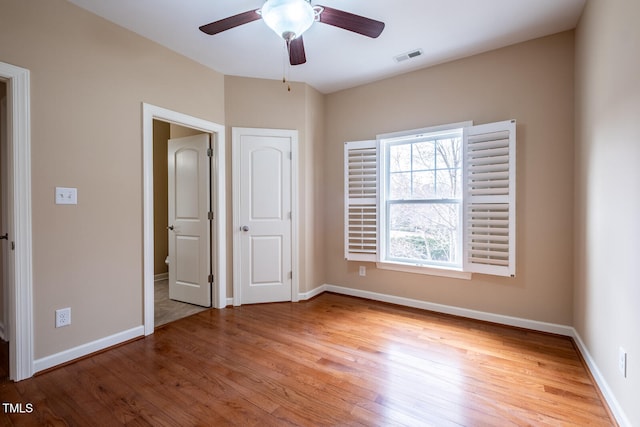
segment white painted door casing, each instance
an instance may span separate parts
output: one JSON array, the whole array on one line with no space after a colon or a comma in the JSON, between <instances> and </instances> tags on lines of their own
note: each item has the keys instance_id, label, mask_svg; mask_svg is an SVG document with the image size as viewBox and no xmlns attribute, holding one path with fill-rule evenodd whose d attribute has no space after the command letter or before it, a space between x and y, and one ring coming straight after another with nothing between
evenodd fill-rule
<instances>
[{"instance_id":1,"label":"white painted door casing","mask_svg":"<svg viewBox=\"0 0 640 427\"><path fill-rule=\"evenodd\" d=\"M226 234L228 229L226 217L226 170L225 166L226 158L225 127L219 124L150 104L142 103L143 139L143 242L144 298L144 335L154 334L154 227L153 178L153 120L159 120L198 130L212 135L213 165L211 174L213 193L212 207L214 214L213 226L214 230L213 255L214 288L213 303L219 309L226 307L228 301L226 296L227 286L226 262L227 256Z\"/></svg>"},{"instance_id":2,"label":"white painted door casing","mask_svg":"<svg viewBox=\"0 0 640 427\"><path fill-rule=\"evenodd\" d=\"M0 78L7 80L7 116L9 132L7 140L8 156L11 164L9 172L11 194L13 198L10 214L9 235L13 243L9 259L11 273L8 296L9 320L9 340L12 344L9 349L9 378L16 381L31 377L34 371L33 324L33 290L32 245L31 174L31 134L30 97L30 71L4 62L0 62Z\"/></svg>"}]
</instances>

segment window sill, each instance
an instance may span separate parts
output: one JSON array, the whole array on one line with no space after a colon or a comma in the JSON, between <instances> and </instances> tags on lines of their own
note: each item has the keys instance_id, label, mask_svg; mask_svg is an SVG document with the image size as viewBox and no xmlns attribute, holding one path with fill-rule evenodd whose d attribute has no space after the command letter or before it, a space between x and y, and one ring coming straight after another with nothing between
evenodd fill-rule
<instances>
[{"instance_id":1,"label":"window sill","mask_svg":"<svg viewBox=\"0 0 640 427\"><path fill-rule=\"evenodd\" d=\"M470 280L472 276L472 273L450 268L440 267L441 268L436 267L420 266L407 264L383 262L377 262L376 265L378 269L399 271L404 272L429 275L461 279L466 280Z\"/></svg>"}]
</instances>

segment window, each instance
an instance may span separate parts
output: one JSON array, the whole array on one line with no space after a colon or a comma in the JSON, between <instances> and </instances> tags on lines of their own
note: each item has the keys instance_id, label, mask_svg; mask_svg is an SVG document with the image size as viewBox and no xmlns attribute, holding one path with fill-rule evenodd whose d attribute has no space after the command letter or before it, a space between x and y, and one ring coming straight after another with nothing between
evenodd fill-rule
<instances>
[{"instance_id":1,"label":"window","mask_svg":"<svg viewBox=\"0 0 640 427\"><path fill-rule=\"evenodd\" d=\"M437 132L379 139L383 158L381 165L381 177L384 182L380 202L383 221L381 231L383 242L381 260L419 265L435 265L461 268L461 232L462 182L462 128L446 132Z\"/></svg>"},{"instance_id":2,"label":"window","mask_svg":"<svg viewBox=\"0 0 640 427\"><path fill-rule=\"evenodd\" d=\"M376 141L349 142L345 144L345 256L347 260L376 261L386 268L405 269L416 272L449 270L511 276L515 274L515 121L507 121L471 127L469 122L378 136Z\"/></svg>"}]
</instances>

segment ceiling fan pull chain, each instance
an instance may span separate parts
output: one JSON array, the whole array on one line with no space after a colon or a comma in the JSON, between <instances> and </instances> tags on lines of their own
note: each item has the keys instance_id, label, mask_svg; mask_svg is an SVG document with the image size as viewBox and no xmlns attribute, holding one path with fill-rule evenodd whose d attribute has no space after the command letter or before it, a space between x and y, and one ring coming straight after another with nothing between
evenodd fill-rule
<instances>
[{"instance_id":1,"label":"ceiling fan pull chain","mask_svg":"<svg viewBox=\"0 0 640 427\"><path fill-rule=\"evenodd\" d=\"M288 83L290 70L289 56L290 48L289 41L285 40L283 59L283 81L282 79L283 84L287 83L287 89L289 93L291 90L290 84Z\"/></svg>"},{"instance_id":2,"label":"ceiling fan pull chain","mask_svg":"<svg viewBox=\"0 0 640 427\"><path fill-rule=\"evenodd\" d=\"M282 81L283 84L286 84L286 62L288 58L288 50L286 44L285 42L285 44L283 53L282 72L283 76Z\"/></svg>"}]
</instances>

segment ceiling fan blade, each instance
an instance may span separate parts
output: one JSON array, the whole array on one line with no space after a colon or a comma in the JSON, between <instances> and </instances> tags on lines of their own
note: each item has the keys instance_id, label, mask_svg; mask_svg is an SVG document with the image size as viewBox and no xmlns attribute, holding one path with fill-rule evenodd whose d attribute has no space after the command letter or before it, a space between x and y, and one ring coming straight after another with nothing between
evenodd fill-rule
<instances>
[{"instance_id":1,"label":"ceiling fan blade","mask_svg":"<svg viewBox=\"0 0 640 427\"><path fill-rule=\"evenodd\" d=\"M251 10L246 12L245 12L219 20L199 27L200 30L205 33L211 35L217 34L224 31L262 18L261 17L257 10Z\"/></svg>"},{"instance_id":2,"label":"ceiling fan blade","mask_svg":"<svg viewBox=\"0 0 640 427\"><path fill-rule=\"evenodd\" d=\"M306 58L304 46L302 37L300 36L288 42L288 46L290 63L292 66L304 64L306 62Z\"/></svg>"},{"instance_id":3,"label":"ceiling fan blade","mask_svg":"<svg viewBox=\"0 0 640 427\"><path fill-rule=\"evenodd\" d=\"M358 15L324 6L320 6L324 9L319 16L319 22L334 26L363 35L373 38L377 38L381 33L385 26L384 22L378 21Z\"/></svg>"}]
</instances>

